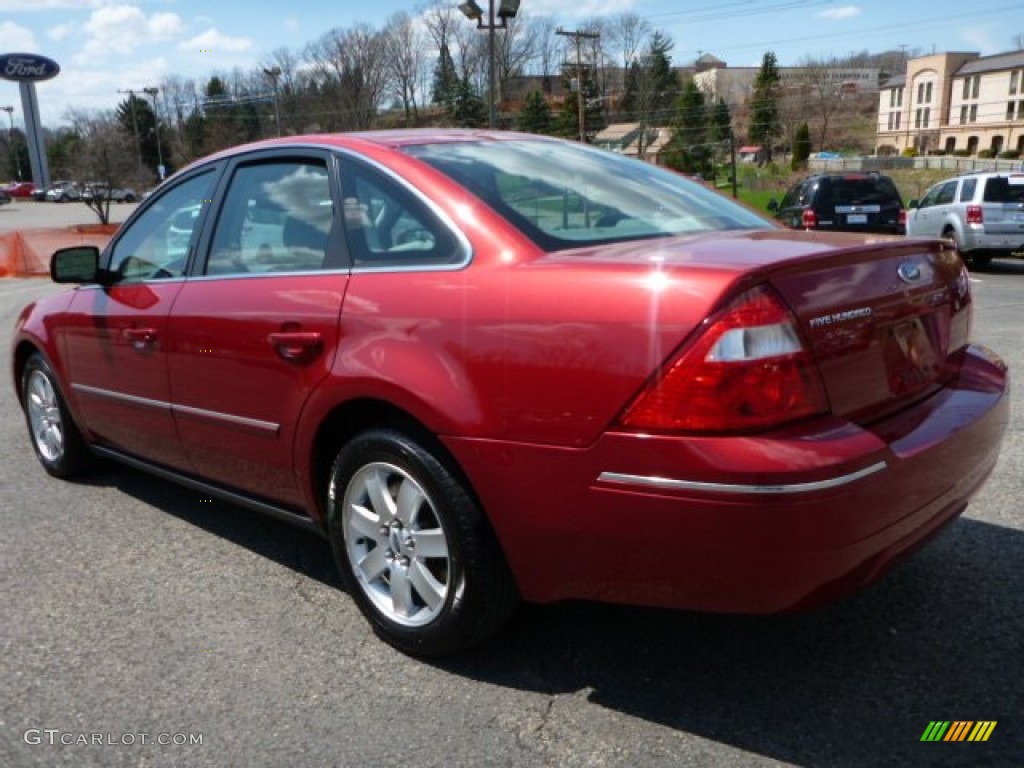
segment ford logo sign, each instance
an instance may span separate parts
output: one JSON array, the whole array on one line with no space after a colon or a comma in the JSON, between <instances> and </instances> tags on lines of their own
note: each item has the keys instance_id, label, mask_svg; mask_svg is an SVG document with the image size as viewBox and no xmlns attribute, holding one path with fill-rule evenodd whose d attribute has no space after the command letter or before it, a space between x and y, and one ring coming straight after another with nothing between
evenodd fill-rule
<instances>
[{"instance_id":1,"label":"ford logo sign","mask_svg":"<svg viewBox=\"0 0 1024 768\"><path fill-rule=\"evenodd\" d=\"M0 78L21 82L31 82L47 80L56 76L60 71L59 65L53 60L36 54L22 53L9 53L0 55Z\"/></svg>"},{"instance_id":2,"label":"ford logo sign","mask_svg":"<svg viewBox=\"0 0 1024 768\"><path fill-rule=\"evenodd\" d=\"M897 270L898 275L901 280L909 284L918 281L922 275L921 270L914 262L905 261L900 264Z\"/></svg>"}]
</instances>

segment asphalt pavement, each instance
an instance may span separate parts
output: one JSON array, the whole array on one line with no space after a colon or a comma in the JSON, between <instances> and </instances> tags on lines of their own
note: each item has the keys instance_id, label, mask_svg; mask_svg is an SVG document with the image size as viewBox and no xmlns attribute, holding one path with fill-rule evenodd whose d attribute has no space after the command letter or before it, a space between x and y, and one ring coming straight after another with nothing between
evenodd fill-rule
<instances>
[{"instance_id":1,"label":"asphalt pavement","mask_svg":"<svg viewBox=\"0 0 1024 768\"><path fill-rule=\"evenodd\" d=\"M85 481L70 483L49 478L35 461L8 374L0 392L0 766L637 766L796 766L1024 765L1024 389L1015 376L1012 424L998 468L966 514L872 589L813 614L750 618L581 604L523 607L500 637L455 660L431 664L398 654L375 638L338 582L327 544L315 536L118 466L108 465ZM1001 263L975 278L975 338L1000 352L1017 372L1024 369L1024 263ZM6 349L21 305L56 288L44 280L0 280L0 345ZM924 730L935 720L997 721L986 743L921 743Z\"/></svg>"}]
</instances>

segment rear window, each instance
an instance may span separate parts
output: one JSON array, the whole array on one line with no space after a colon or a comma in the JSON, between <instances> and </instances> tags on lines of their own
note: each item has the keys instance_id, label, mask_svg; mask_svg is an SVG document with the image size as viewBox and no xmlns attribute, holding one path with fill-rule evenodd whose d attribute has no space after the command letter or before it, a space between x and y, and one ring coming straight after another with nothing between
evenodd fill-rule
<instances>
[{"instance_id":1,"label":"rear window","mask_svg":"<svg viewBox=\"0 0 1024 768\"><path fill-rule=\"evenodd\" d=\"M983 200L986 202L1024 204L1024 175L1018 179L1014 178L1012 183L1009 177L993 177L988 180L985 187Z\"/></svg>"},{"instance_id":2,"label":"rear window","mask_svg":"<svg viewBox=\"0 0 1024 768\"><path fill-rule=\"evenodd\" d=\"M561 142L521 139L485 142L469 141L408 146L405 151L439 170L475 194L546 251L590 245L716 231L766 228L772 226L764 219L716 193L677 174L606 151Z\"/></svg>"},{"instance_id":3,"label":"rear window","mask_svg":"<svg viewBox=\"0 0 1024 768\"><path fill-rule=\"evenodd\" d=\"M836 205L850 205L881 204L895 202L900 203L900 196L891 180L886 177L840 177L832 179L832 199Z\"/></svg>"}]
</instances>

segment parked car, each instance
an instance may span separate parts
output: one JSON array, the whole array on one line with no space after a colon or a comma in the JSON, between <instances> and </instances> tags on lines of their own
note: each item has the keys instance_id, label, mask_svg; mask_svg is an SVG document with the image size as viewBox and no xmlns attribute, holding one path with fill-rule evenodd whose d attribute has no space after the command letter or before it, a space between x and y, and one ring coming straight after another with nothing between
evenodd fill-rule
<instances>
[{"instance_id":1,"label":"parked car","mask_svg":"<svg viewBox=\"0 0 1024 768\"><path fill-rule=\"evenodd\" d=\"M780 203L769 201L769 209L782 224L795 229L842 231L891 234L904 234L905 212L900 194L891 178L877 173L845 173L841 174L815 174L793 185L787 192Z\"/></svg>"},{"instance_id":2,"label":"parked car","mask_svg":"<svg viewBox=\"0 0 1024 768\"><path fill-rule=\"evenodd\" d=\"M15 331L12 374L42 468L58 478L81 473L95 456L108 457L325 534L352 598L384 639L406 652L433 656L461 650L500 628L518 601L586 599L714 611L768 613L821 604L864 586L959 514L995 465L1009 414L1007 371L998 356L970 342L972 302L965 266L947 241L789 231L695 182L654 166L573 142L515 134L428 130L298 137L236 148L200 161L163 183L125 222L103 251L80 245L53 254L52 277L77 289L40 298L21 313Z\"/></svg>"},{"instance_id":3,"label":"parked car","mask_svg":"<svg viewBox=\"0 0 1024 768\"><path fill-rule=\"evenodd\" d=\"M36 188L33 182L26 181L12 182L2 189L13 198L30 198L33 192Z\"/></svg>"},{"instance_id":4,"label":"parked car","mask_svg":"<svg viewBox=\"0 0 1024 768\"><path fill-rule=\"evenodd\" d=\"M13 198L11 196L6 190L0 189L0 205L8 204L12 202Z\"/></svg>"},{"instance_id":5,"label":"parked car","mask_svg":"<svg viewBox=\"0 0 1024 768\"><path fill-rule=\"evenodd\" d=\"M933 237L942 237L953 241L964 259L976 267L988 266L993 258L1024 257L1024 172L982 172L968 174L940 182L928 189L920 201L910 200L907 227L908 234Z\"/></svg>"},{"instance_id":6,"label":"parked car","mask_svg":"<svg viewBox=\"0 0 1024 768\"><path fill-rule=\"evenodd\" d=\"M74 182L66 181L53 183L45 192L45 201L64 203L62 202L76 201L81 199L81 192L78 186Z\"/></svg>"},{"instance_id":7,"label":"parked car","mask_svg":"<svg viewBox=\"0 0 1024 768\"><path fill-rule=\"evenodd\" d=\"M90 200L97 196L101 200L108 197L112 202L127 203L131 203L135 202L139 199L139 195L133 190L129 188L114 187L112 188L104 184L89 184L84 187L81 196L83 200Z\"/></svg>"}]
</instances>

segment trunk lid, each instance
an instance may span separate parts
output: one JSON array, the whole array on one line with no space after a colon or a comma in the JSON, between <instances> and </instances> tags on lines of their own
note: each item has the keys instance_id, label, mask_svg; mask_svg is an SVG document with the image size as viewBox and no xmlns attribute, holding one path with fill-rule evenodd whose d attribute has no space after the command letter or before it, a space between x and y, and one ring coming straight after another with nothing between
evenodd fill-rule
<instances>
[{"instance_id":1,"label":"trunk lid","mask_svg":"<svg viewBox=\"0 0 1024 768\"><path fill-rule=\"evenodd\" d=\"M833 413L861 423L883 416L909 401L925 397L955 376L970 332L970 294L967 278L956 252L939 242L907 239L890 241L873 247L842 250L768 268L768 279L795 313L811 353L819 367Z\"/></svg>"}]
</instances>

